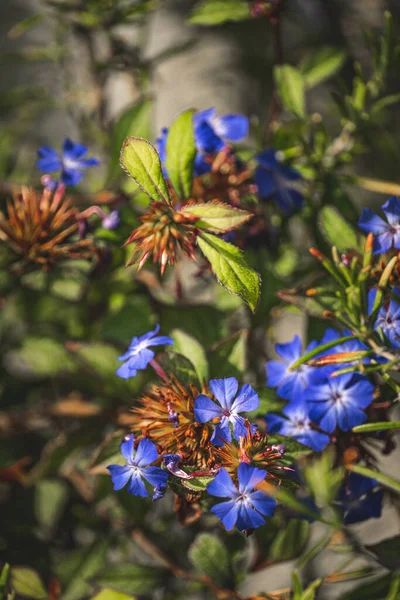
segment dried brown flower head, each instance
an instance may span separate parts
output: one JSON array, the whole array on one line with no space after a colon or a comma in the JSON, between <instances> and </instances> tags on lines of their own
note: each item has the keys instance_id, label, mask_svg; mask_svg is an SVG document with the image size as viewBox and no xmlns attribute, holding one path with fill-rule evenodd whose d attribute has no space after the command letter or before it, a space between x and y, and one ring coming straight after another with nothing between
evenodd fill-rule
<instances>
[{"instance_id":1,"label":"dried brown flower head","mask_svg":"<svg viewBox=\"0 0 400 600\"><path fill-rule=\"evenodd\" d=\"M188 389L172 375L170 382L159 386L152 386L149 392L144 394L139 401L140 406L132 409L134 422L132 426L132 431L139 436L147 437L159 447L160 453L176 453L182 455L182 464L204 468L214 463L214 457L216 448L210 441L214 426L210 423L203 424L197 423L194 416L194 402L199 392L192 384Z\"/></svg>"},{"instance_id":2,"label":"dried brown flower head","mask_svg":"<svg viewBox=\"0 0 400 600\"><path fill-rule=\"evenodd\" d=\"M186 215L161 202L155 202L150 205L149 213L139 219L142 223L130 236L125 245L136 244L128 265L137 263L140 270L149 257L153 256L153 263L160 263L162 275L164 272L167 264L175 264L179 250L196 261L194 250L196 237L196 230L193 224L198 218L188 214Z\"/></svg>"},{"instance_id":3,"label":"dried brown flower head","mask_svg":"<svg viewBox=\"0 0 400 600\"><path fill-rule=\"evenodd\" d=\"M233 443L225 443L224 446L216 448L215 453L217 463L227 469L232 475L236 476L238 466L242 461L261 469L267 470L267 479L272 479L276 480L282 472L286 470L282 463L283 448L269 444L267 435L259 432L252 433L250 424L247 423L247 432L246 436L240 438L239 447Z\"/></svg>"},{"instance_id":4,"label":"dried brown flower head","mask_svg":"<svg viewBox=\"0 0 400 600\"><path fill-rule=\"evenodd\" d=\"M24 187L7 202L8 218L0 212L0 241L5 242L24 263L40 265L45 269L62 260L76 258L92 259L96 251L93 241L79 238L79 211L64 194L65 187L60 185L54 193L47 189L40 192Z\"/></svg>"}]
</instances>

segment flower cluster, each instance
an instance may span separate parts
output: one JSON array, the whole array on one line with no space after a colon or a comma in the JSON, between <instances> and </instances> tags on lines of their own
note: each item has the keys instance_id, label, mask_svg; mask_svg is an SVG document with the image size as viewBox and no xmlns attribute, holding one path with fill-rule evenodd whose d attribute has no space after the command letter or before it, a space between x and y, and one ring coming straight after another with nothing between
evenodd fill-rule
<instances>
[{"instance_id":1,"label":"flower cluster","mask_svg":"<svg viewBox=\"0 0 400 600\"><path fill-rule=\"evenodd\" d=\"M173 375L167 376L155 362L154 355L148 346L173 343L169 337L156 335L159 330L158 325L155 330L133 340L127 353L119 358L125 362L116 374L124 378L136 375L137 369L144 369L150 361L165 381L162 385L152 387L139 401L139 405L133 409L131 423L136 439L137 450L135 454L135 438L131 433L122 444L120 449L126 465L112 465L108 466L116 491L126 486L130 494L142 496L149 496L149 485L153 487L153 501L162 498L168 484L183 502L190 504L188 492L195 483L201 482L196 494L191 494L191 502L197 503L201 492L227 500L212 507L211 511L219 517L228 530L235 526L242 531L249 531L264 524L265 518L273 514L276 501L265 492L265 485L279 484L289 471L282 461L284 446L274 446L269 444L267 436L261 433L246 418L246 413L255 411L259 406L259 396L248 383L240 388L236 378L216 379L209 381L209 393L200 393L193 385L186 387Z\"/></svg>"},{"instance_id":2,"label":"flower cluster","mask_svg":"<svg viewBox=\"0 0 400 600\"><path fill-rule=\"evenodd\" d=\"M366 409L372 404L374 388L367 377L358 373L337 373L337 367L331 364L317 367L301 364L296 364L303 355L300 337L296 336L288 344L276 344L276 351L282 360L268 362L266 366L267 382L271 387L277 387L277 394L289 402L283 410L283 416L272 414L267 415L268 431L290 436L317 451L322 450L331 441L329 436L340 431L346 432L367 421ZM336 354L351 353L365 350L365 346L356 340L349 342L338 343L334 350ZM332 329L328 329L321 343L321 347L339 339L339 334ZM318 342L312 342L305 351L307 353L318 348ZM318 356L323 357L323 350Z\"/></svg>"},{"instance_id":3,"label":"flower cluster","mask_svg":"<svg viewBox=\"0 0 400 600\"><path fill-rule=\"evenodd\" d=\"M37 165L41 172L46 174L54 172L59 172L60 177L59 182L65 185L75 186L83 178L85 170L100 164L99 160L93 157L85 158L85 156L88 152L88 148L84 144L73 142L68 138L64 141L61 155L55 150L48 146L43 146L38 149L38 157ZM50 177L45 180L46 186L54 191L58 185L57 181Z\"/></svg>"}]
</instances>

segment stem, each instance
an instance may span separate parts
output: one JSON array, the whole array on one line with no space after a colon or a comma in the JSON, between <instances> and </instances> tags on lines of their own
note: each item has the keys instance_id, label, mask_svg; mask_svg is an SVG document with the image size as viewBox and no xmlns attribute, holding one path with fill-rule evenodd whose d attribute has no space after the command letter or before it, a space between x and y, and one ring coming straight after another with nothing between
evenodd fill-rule
<instances>
[{"instance_id":1,"label":"stem","mask_svg":"<svg viewBox=\"0 0 400 600\"><path fill-rule=\"evenodd\" d=\"M154 358L150 362L150 364L156 373L161 379L167 383L169 383L170 379L164 370L157 362Z\"/></svg>"},{"instance_id":2,"label":"stem","mask_svg":"<svg viewBox=\"0 0 400 600\"><path fill-rule=\"evenodd\" d=\"M138 544L144 551L155 558L164 566L169 569L174 576L189 581L193 581L205 585L214 593L216 597L229 597L238 600L243 600L242 596L238 594L235 590L225 589L218 586L207 576L198 575L185 571L177 566L156 546L146 537L143 531L139 529L135 529L132 533L132 540Z\"/></svg>"},{"instance_id":3,"label":"stem","mask_svg":"<svg viewBox=\"0 0 400 600\"><path fill-rule=\"evenodd\" d=\"M290 366L290 370L296 370L298 367L307 362L314 357L320 354L325 351L330 349L338 345L349 341L353 341L357 339L357 336L351 335L353 336L346 336L319 346L313 350L312 350L300 358L296 361Z\"/></svg>"},{"instance_id":4,"label":"stem","mask_svg":"<svg viewBox=\"0 0 400 600\"><path fill-rule=\"evenodd\" d=\"M392 182L373 179L362 177L358 177L355 182L358 186L366 190L383 194L388 195L400 195L400 185Z\"/></svg>"}]
</instances>

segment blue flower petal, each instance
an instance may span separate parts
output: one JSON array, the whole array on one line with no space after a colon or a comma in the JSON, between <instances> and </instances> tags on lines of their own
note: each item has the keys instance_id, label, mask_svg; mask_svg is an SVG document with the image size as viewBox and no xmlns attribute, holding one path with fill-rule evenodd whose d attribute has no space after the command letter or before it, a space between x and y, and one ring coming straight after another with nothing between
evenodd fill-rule
<instances>
[{"instance_id":1,"label":"blue flower petal","mask_svg":"<svg viewBox=\"0 0 400 600\"><path fill-rule=\"evenodd\" d=\"M361 229L367 233L372 233L375 235L379 235L385 233L389 231L389 227L387 223L381 218L368 208L364 208L361 216L359 220L358 225Z\"/></svg>"},{"instance_id":2,"label":"blue flower petal","mask_svg":"<svg viewBox=\"0 0 400 600\"><path fill-rule=\"evenodd\" d=\"M231 530L235 525L238 517L239 511L239 505L233 500L228 501L220 503L215 505L211 508L211 512L217 516L222 522L227 530Z\"/></svg>"},{"instance_id":3,"label":"blue flower petal","mask_svg":"<svg viewBox=\"0 0 400 600\"><path fill-rule=\"evenodd\" d=\"M70 160L75 160L79 159L83 156L88 152L88 148L84 144L80 143L76 143L72 141L68 138L66 138L63 145L63 158Z\"/></svg>"},{"instance_id":4,"label":"blue flower petal","mask_svg":"<svg viewBox=\"0 0 400 600\"><path fill-rule=\"evenodd\" d=\"M106 468L109 470L112 480L113 484L113 489L117 491L123 488L128 482L132 475L132 467L128 466L110 465Z\"/></svg>"},{"instance_id":5,"label":"blue flower petal","mask_svg":"<svg viewBox=\"0 0 400 600\"><path fill-rule=\"evenodd\" d=\"M265 525L265 520L259 513L244 502L240 503L239 515L239 519L242 527L244 523L246 529L255 528Z\"/></svg>"},{"instance_id":6,"label":"blue flower petal","mask_svg":"<svg viewBox=\"0 0 400 600\"><path fill-rule=\"evenodd\" d=\"M271 360L266 363L266 367L267 385L270 387L277 387L281 382L282 384L282 379L286 376L287 372L287 365L281 361Z\"/></svg>"},{"instance_id":7,"label":"blue flower petal","mask_svg":"<svg viewBox=\"0 0 400 600\"><path fill-rule=\"evenodd\" d=\"M134 438L133 434L130 434L127 439L122 442L120 446L120 449L121 453L127 462L128 463L133 463L134 461L135 456L134 449Z\"/></svg>"},{"instance_id":8,"label":"blue flower petal","mask_svg":"<svg viewBox=\"0 0 400 600\"><path fill-rule=\"evenodd\" d=\"M239 441L240 437L245 437L247 433L247 430L245 426L245 419L238 415L233 416L233 420L231 416L231 422L233 422L234 436L235 439Z\"/></svg>"},{"instance_id":9,"label":"blue flower petal","mask_svg":"<svg viewBox=\"0 0 400 600\"><path fill-rule=\"evenodd\" d=\"M236 142L241 140L247 136L249 131L249 123L248 118L242 115L230 114L225 116L215 117L212 122L217 135L229 141Z\"/></svg>"},{"instance_id":10,"label":"blue flower petal","mask_svg":"<svg viewBox=\"0 0 400 600\"><path fill-rule=\"evenodd\" d=\"M205 395L201 394L195 398L194 412L195 418L198 423L205 423L217 417L220 417L223 413L223 409Z\"/></svg>"},{"instance_id":11,"label":"blue flower petal","mask_svg":"<svg viewBox=\"0 0 400 600\"><path fill-rule=\"evenodd\" d=\"M272 196L275 192L277 188L277 183L275 178L272 173L261 166L257 166L255 172L255 182L258 189L258 193L261 198L266 198Z\"/></svg>"},{"instance_id":12,"label":"blue flower petal","mask_svg":"<svg viewBox=\"0 0 400 600\"><path fill-rule=\"evenodd\" d=\"M261 491L256 491L251 493L249 497L252 504L257 511L266 516L272 516L276 505L276 500L268 495Z\"/></svg>"},{"instance_id":13,"label":"blue flower petal","mask_svg":"<svg viewBox=\"0 0 400 600\"><path fill-rule=\"evenodd\" d=\"M287 343L281 344L276 344L275 349L276 353L286 362L290 364L296 361L301 356L302 352L302 342L299 336L295 335L291 341Z\"/></svg>"},{"instance_id":14,"label":"blue flower petal","mask_svg":"<svg viewBox=\"0 0 400 600\"><path fill-rule=\"evenodd\" d=\"M64 168L61 175L61 182L65 184L66 185L75 186L84 176L84 172L76 169L74 168Z\"/></svg>"},{"instance_id":15,"label":"blue flower petal","mask_svg":"<svg viewBox=\"0 0 400 600\"><path fill-rule=\"evenodd\" d=\"M374 254L384 254L390 250L393 244L393 239L394 237L392 231L388 231L374 238Z\"/></svg>"},{"instance_id":16,"label":"blue flower petal","mask_svg":"<svg viewBox=\"0 0 400 600\"><path fill-rule=\"evenodd\" d=\"M239 494L238 490L232 481L232 480L225 468L221 468L218 473L214 479L207 487L207 492L211 495L224 498L237 498Z\"/></svg>"},{"instance_id":17,"label":"blue flower petal","mask_svg":"<svg viewBox=\"0 0 400 600\"><path fill-rule=\"evenodd\" d=\"M225 441L230 443L232 439L229 418L225 417L222 417L221 422L215 426L213 433L210 440L214 445L219 446L223 446Z\"/></svg>"},{"instance_id":18,"label":"blue flower petal","mask_svg":"<svg viewBox=\"0 0 400 600\"><path fill-rule=\"evenodd\" d=\"M168 472L158 467L148 467L142 470L142 475L145 479L152 485L157 486L165 486L168 478Z\"/></svg>"},{"instance_id":19,"label":"blue flower petal","mask_svg":"<svg viewBox=\"0 0 400 600\"><path fill-rule=\"evenodd\" d=\"M391 226L395 226L399 225L400 221L400 201L397 196L393 196L381 207L386 216L388 221Z\"/></svg>"},{"instance_id":20,"label":"blue flower petal","mask_svg":"<svg viewBox=\"0 0 400 600\"><path fill-rule=\"evenodd\" d=\"M143 497L148 497L149 495L143 482L140 475L137 473L133 473L127 489L130 494Z\"/></svg>"},{"instance_id":21,"label":"blue flower petal","mask_svg":"<svg viewBox=\"0 0 400 600\"><path fill-rule=\"evenodd\" d=\"M216 135L213 129L208 122L202 121L194 126L196 148L204 153L210 153L214 154L218 152L224 148L225 143L220 137Z\"/></svg>"},{"instance_id":22,"label":"blue flower petal","mask_svg":"<svg viewBox=\"0 0 400 600\"><path fill-rule=\"evenodd\" d=\"M146 368L150 362L154 358L155 354L153 351L147 348L144 348L137 353L133 355L128 359L129 367L132 370L142 370Z\"/></svg>"},{"instance_id":23,"label":"blue flower petal","mask_svg":"<svg viewBox=\"0 0 400 600\"><path fill-rule=\"evenodd\" d=\"M231 377L230 378L220 379L214 379L209 382L209 386L211 391L216 398L220 404L224 409L230 409L232 405L233 400L237 392L238 388L238 383L237 378Z\"/></svg>"},{"instance_id":24,"label":"blue flower petal","mask_svg":"<svg viewBox=\"0 0 400 600\"><path fill-rule=\"evenodd\" d=\"M238 485L240 493L248 493L254 490L255 486L264 480L266 476L267 472L263 470L253 467L253 466L243 462L240 462L238 469Z\"/></svg>"},{"instance_id":25,"label":"blue flower petal","mask_svg":"<svg viewBox=\"0 0 400 600\"><path fill-rule=\"evenodd\" d=\"M129 361L127 361L116 370L116 375L123 379L128 379L131 377L135 377L137 373L137 371L133 369L130 369L129 365Z\"/></svg>"},{"instance_id":26,"label":"blue flower petal","mask_svg":"<svg viewBox=\"0 0 400 600\"><path fill-rule=\"evenodd\" d=\"M135 457L134 464L140 467L144 467L154 462L158 458L158 454L157 449L154 443L148 439L144 437L139 443L137 448Z\"/></svg>"},{"instance_id":27,"label":"blue flower petal","mask_svg":"<svg viewBox=\"0 0 400 600\"><path fill-rule=\"evenodd\" d=\"M232 411L237 413L242 412L248 412L256 410L259 406L260 403L259 398L257 393L249 384L245 384L241 389L239 393L234 401L232 405Z\"/></svg>"}]
</instances>

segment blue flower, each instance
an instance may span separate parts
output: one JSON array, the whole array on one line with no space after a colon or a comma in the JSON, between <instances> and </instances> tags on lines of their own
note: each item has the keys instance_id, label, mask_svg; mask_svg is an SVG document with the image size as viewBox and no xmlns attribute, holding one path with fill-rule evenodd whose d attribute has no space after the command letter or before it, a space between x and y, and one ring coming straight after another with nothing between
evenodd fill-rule
<instances>
[{"instance_id":1,"label":"blue flower","mask_svg":"<svg viewBox=\"0 0 400 600\"><path fill-rule=\"evenodd\" d=\"M350 373L339 375L335 377L329 377L315 385L311 385L305 392L304 398L310 405L310 418L319 425L322 430L331 433L338 427L343 431L349 431L354 427L363 423L368 419L364 411L371 403L373 399L373 386L365 376Z\"/></svg>"},{"instance_id":2,"label":"blue flower","mask_svg":"<svg viewBox=\"0 0 400 600\"><path fill-rule=\"evenodd\" d=\"M238 395L236 396L238 389L238 382L234 377L222 379L215 379L210 381L209 386L212 392L219 404L218 404L205 395L201 394L197 396L195 400L194 411L195 418L198 423L205 423L219 417L219 423L215 428L210 440L217 445L222 445L222 440L232 441L231 435L230 424L233 424L234 436L237 441L240 436L246 435L245 419L238 414L241 412L248 412L257 409L259 405L259 399L257 394L253 388L247 384L242 387Z\"/></svg>"},{"instance_id":3,"label":"blue flower","mask_svg":"<svg viewBox=\"0 0 400 600\"><path fill-rule=\"evenodd\" d=\"M240 531L257 528L265 524L265 516L272 516L276 504L275 500L261 491L254 491L254 488L265 479L267 472L259 469L245 463L240 463L238 469L238 487L235 486L226 469L221 468L214 480L206 487L209 494L222 498L229 498L228 502L222 502L213 506L210 511L217 516L222 522L228 531L236 525Z\"/></svg>"},{"instance_id":4,"label":"blue flower","mask_svg":"<svg viewBox=\"0 0 400 600\"><path fill-rule=\"evenodd\" d=\"M379 311L374 326L376 331L379 327L394 348L400 348L400 288L396 288L392 291L399 296L399 302L397 302L392 298L389 303L382 306Z\"/></svg>"},{"instance_id":5,"label":"blue flower","mask_svg":"<svg viewBox=\"0 0 400 600\"><path fill-rule=\"evenodd\" d=\"M113 210L103 218L102 223L102 227L107 230L113 230L117 228L120 224L120 215L118 210Z\"/></svg>"},{"instance_id":6,"label":"blue flower","mask_svg":"<svg viewBox=\"0 0 400 600\"><path fill-rule=\"evenodd\" d=\"M396 249L400 249L400 201L398 197L393 196L381 207L386 217L387 221L385 221L368 208L364 208L358 224L361 229L368 233L373 233L375 237L374 242L374 254L383 254L389 251L392 247Z\"/></svg>"},{"instance_id":7,"label":"blue flower","mask_svg":"<svg viewBox=\"0 0 400 600\"><path fill-rule=\"evenodd\" d=\"M61 156L52 148L48 146L43 146L37 151L39 158L37 162L38 168L43 172L47 173L55 171L61 171L60 181L66 185L75 185L83 178L85 169L95 166L99 164L99 160L95 158L82 158L88 153L88 148L84 145L80 143L75 143L67 138L64 142Z\"/></svg>"},{"instance_id":8,"label":"blue flower","mask_svg":"<svg viewBox=\"0 0 400 600\"><path fill-rule=\"evenodd\" d=\"M158 458L158 453L155 444L146 438L142 439L139 443L136 452L134 449L134 436L130 433L122 443L120 448L122 454L125 459L127 464L124 466L114 464L107 467L110 472L113 483L114 490L120 490L128 484L128 492L133 495L145 497L149 496L143 481L143 478L152 485L156 487L155 495L160 494L160 486L165 488L168 477L168 473L160 468L153 466L148 466Z\"/></svg>"},{"instance_id":9,"label":"blue flower","mask_svg":"<svg viewBox=\"0 0 400 600\"><path fill-rule=\"evenodd\" d=\"M283 359L283 362L278 360L267 361L266 365L267 385L270 387L277 387L277 393L283 398L290 401L295 400L302 396L304 390L315 376L320 374L315 368L307 365L302 365L298 368L292 371L291 367L303 354L301 338L296 334L291 342L283 344L276 344L275 349L276 353ZM311 342L305 351L307 352L317 347L317 342Z\"/></svg>"},{"instance_id":10,"label":"blue flower","mask_svg":"<svg viewBox=\"0 0 400 600\"><path fill-rule=\"evenodd\" d=\"M282 411L284 417L274 414L268 414L265 416L268 426L268 433L276 433L293 438L300 443L310 447L316 451L320 451L328 445L330 439L327 435L312 428L309 415L310 409L304 401L290 402Z\"/></svg>"},{"instance_id":11,"label":"blue flower","mask_svg":"<svg viewBox=\"0 0 400 600\"><path fill-rule=\"evenodd\" d=\"M235 142L240 141L248 135L249 127L249 122L246 116L235 114L217 116L215 107L195 113L193 119L195 142L197 152L194 165L194 176L200 176L211 171L212 156L222 150L228 141ZM160 135L156 141L157 148L163 168L164 176L168 176L165 168L166 156L166 145L168 133L168 128L163 128Z\"/></svg>"},{"instance_id":12,"label":"blue flower","mask_svg":"<svg viewBox=\"0 0 400 600\"><path fill-rule=\"evenodd\" d=\"M155 355L153 351L148 348L152 346L168 344L173 344L174 342L169 336L157 336L159 329L159 325L157 325L154 331L149 332L139 337L133 337L133 338L126 353L119 357L118 358L119 361L125 361L123 365L117 369L116 374L121 378L126 379L136 376L138 370L145 369Z\"/></svg>"},{"instance_id":13,"label":"blue flower","mask_svg":"<svg viewBox=\"0 0 400 600\"><path fill-rule=\"evenodd\" d=\"M338 496L337 501L343 512L344 524L348 525L364 521L370 518L380 518L382 511L383 497L384 493L382 489L377 489L378 484L376 480L365 477L355 473L350 473L346 483L341 490Z\"/></svg>"},{"instance_id":14,"label":"blue flower","mask_svg":"<svg viewBox=\"0 0 400 600\"><path fill-rule=\"evenodd\" d=\"M255 173L255 179L259 195L262 198L272 197L276 203L286 214L290 214L294 209L298 210L302 208L303 204L303 195L293 186L293 182L297 182L302 179L300 173L291 167L284 164L277 159L276 151L273 149L263 151L255 157L258 163Z\"/></svg>"}]
</instances>

